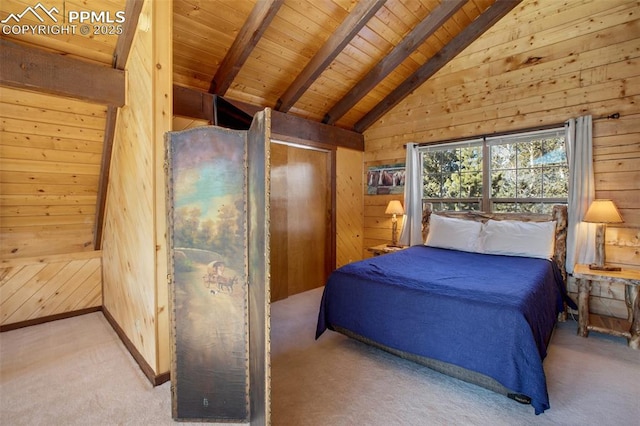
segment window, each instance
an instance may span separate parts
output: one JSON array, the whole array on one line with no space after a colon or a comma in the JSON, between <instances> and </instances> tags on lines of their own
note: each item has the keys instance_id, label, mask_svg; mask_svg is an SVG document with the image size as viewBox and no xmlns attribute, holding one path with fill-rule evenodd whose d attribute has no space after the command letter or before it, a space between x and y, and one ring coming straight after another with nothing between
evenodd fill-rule
<instances>
[{"instance_id":1,"label":"window","mask_svg":"<svg viewBox=\"0 0 640 426\"><path fill-rule=\"evenodd\" d=\"M551 210L552 205L567 202L568 186L568 169L564 146L564 128L549 130L507 135L443 144L420 146L422 167L423 201L431 202L435 211L451 210L460 211L474 210L495 211L512 211L545 213Z\"/></svg>"},{"instance_id":2,"label":"window","mask_svg":"<svg viewBox=\"0 0 640 426\"><path fill-rule=\"evenodd\" d=\"M433 202L433 209L437 211L446 210L454 210L458 211L482 209L483 178L483 139L458 143L428 146L421 149L422 153L421 160L423 167L423 201Z\"/></svg>"}]
</instances>

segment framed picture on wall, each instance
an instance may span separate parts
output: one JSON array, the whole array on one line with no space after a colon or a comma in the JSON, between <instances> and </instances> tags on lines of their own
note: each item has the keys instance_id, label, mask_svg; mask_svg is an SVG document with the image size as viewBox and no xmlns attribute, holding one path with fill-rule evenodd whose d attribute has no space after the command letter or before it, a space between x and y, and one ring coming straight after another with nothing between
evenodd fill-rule
<instances>
[{"instance_id":1,"label":"framed picture on wall","mask_svg":"<svg viewBox=\"0 0 640 426\"><path fill-rule=\"evenodd\" d=\"M367 177L367 194L371 195L390 194L403 194L405 182L405 163L400 164L388 165L372 166L368 168Z\"/></svg>"}]
</instances>

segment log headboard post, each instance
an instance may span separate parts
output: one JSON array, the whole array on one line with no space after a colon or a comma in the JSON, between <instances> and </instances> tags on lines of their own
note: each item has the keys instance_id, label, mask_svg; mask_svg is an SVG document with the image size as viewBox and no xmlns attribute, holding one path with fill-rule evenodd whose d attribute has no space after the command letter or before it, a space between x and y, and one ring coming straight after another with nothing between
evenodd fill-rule
<instances>
[{"instance_id":1,"label":"log headboard post","mask_svg":"<svg viewBox=\"0 0 640 426\"><path fill-rule=\"evenodd\" d=\"M555 243L554 260L558 266L566 284L567 282L566 262L567 246L568 209L566 205L554 205L551 220L556 221L556 238Z\"/></svg>"},{"instance_id":2,"label":"log headboard post","mask_svg":"<svg viewBox=\"0 0 640 426\"><path fill-rule=\"evenodd\" d=\"M430 217L432 213L432 203L429 203L425 202L424 204L423 202L422 217L422 238L423 242L426 241L426 238L428 234L429 229Z\"/></svg>"}]
</instances>

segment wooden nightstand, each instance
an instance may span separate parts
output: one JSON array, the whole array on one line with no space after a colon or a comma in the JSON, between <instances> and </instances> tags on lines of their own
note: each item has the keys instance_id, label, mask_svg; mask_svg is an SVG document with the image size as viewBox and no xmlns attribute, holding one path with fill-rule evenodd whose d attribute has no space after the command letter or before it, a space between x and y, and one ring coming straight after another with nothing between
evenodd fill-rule
<instances>
[{"instance_id":1,"label":"wooden nightstand","mask_svg":"<svg viewBox=\"0 0 640 426\"><path fill-rule=\"evenodd\" d=\"M379 245L367 248L368 251L372 253L373 253L374 256L395 252L406 248L409 246L395 247L391 247L386 244L383 244Z\"/></svg>"},{"instance_id":2,"label":"wooden nightstand","mask_svg":"<svg viewBox=\"0 0 640 426\"><path fill-rule=\"evenodd\" d=\"M640 287L640 270L607 271L591 270L588 265L579 264L574 267L573 275L578 281L578 308L579 319L578 334L583 337L588 337L589 330L627 338L629 346L635 349L640 349L640 299L637 294ZM612 321L603 320L603 317L589 313L589 299L592 281L621 284L625 285L625 301L627 305L628 313L627 321L620 320L624 323L623 329L612 328Z\"/></svg>"}]
</instances>

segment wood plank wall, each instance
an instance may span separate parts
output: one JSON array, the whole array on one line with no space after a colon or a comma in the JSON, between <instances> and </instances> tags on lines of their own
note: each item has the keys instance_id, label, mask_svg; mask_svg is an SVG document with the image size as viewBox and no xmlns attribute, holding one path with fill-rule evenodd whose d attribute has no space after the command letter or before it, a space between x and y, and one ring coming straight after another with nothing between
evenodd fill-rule
<instances>
[{"instance_id":1,"label":"wood plank wall","mask_svg":"<svg viewBox=\"0 0 640 426\"><path fill-rule=\"evenodd\" d=\"M364 197L362 165L364 153L348 149L338 148L336 162L336 266L339 267L351 262L364 258L363 247L363 203Z\"/></svg>"},{"instance_id":2,"label":"wood plank wall","mask_svg":"<svg viewBox=\"0 0 640 426\"><path fill-rule=\"evenodd\" d=\"M91 308L99 309L102 303L101 282L101 252L93 250L95 213L106 113L106 107L77 100L5 87L0 87L0 324L4 329L36 323L38 319L55 318Z\"/></svg>"},{"instance_id":3,"label":"wood plank wall","mask_svg":"<svg viewBox=\"0 0 640 426\"><path fill-rule=\"evenodd\" d=\"M193 128L209 125L209 121L189 118L174 116L172 122L172 131L178 131L187 130Z\"/></svg>"},{"instance_id":4,"label":"wood plank wall","mask_svg":"<svg viewBox=\"0 0 640 426\"><path fill-rule=\"evenodd\" d=\"M7 259L0 261L0 326L31 321L40 318L49 317L92 308L100 308L102 303L101 251L91 251L70 254L14 259Z\"/></svg>"},{"instance_id":5,"label":"wood plank wall","mask_svg":"<svg viewBox=\"0 0 640 426\"><path fill-rule=\"evenodd\" d=\"M368 166L404 162L405 152L402 145L411 142L425 142L487 134L561 122L569 118L589 114L597 117L617 112L621 114L620 120L596 120L593 126L596 197L613 199L625 220L622 226L608 227L606 253L609 262L640 269L640 112L638 105L640 90L640 4L635 0L585 0L566 2L526 0L439 72L365 132L365 172ZM365 196L364 247L376 244L389 233L390 221L383 213L390 196ZM626 316L626 308L620 298L620 288L597 290L603 297L595 298L593 309L597 312Z\"/></svg>"},{"instance_id":6,"label":"wood plank wall","mask_svg":"<svg viewBox=\"0 0 640 426\"><path fill-rule=\"evenodd\" d=\"M153 85L154 89L153 108L153 137L152 141L154 160L154 226L155 280L156 340L156 372L164 374L170 370L171 358L169 303L168 258L166 193L167 184L164 167L165 161L165 134L172 130L173 102L173 49L169 48L173 40L173 1L166 2L153 2L152 9L153 50L152 55Z\"/></svg>"},{"instance_id":7,"label":"wood plank wall","mask_svg":"<svg viewBox=\"0 0 640 426\"><path fill-rule=\"evenodd\" d=\"M118 112L106 206L103 245L104 295L103 305L138 352L157 376L170 370L170 351L168 317L168 284L166 272L167 259L165 239L166 227L164 168L164 133L171 129L172 108L171 61L171 50L165 47L171 45L170 16L171 2L145 2L140 17L150 23L148 29L138 29L126 67L128 73L127 104Z\"/></svg>"},{"instance_id":8,"label":"wood plank wall","mask_svg":"<svg viewBox=\"0 0 640 426\"><path fill-rule=\"evenodd\" d=\"M21 258L93 250L93 228L106 114L106 107L85 102L32 92L3 87L0 91L0 259Z\"/></svg>"}]
</instances>

